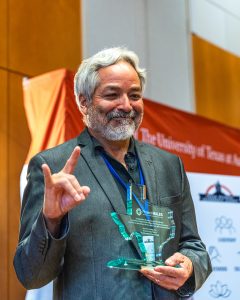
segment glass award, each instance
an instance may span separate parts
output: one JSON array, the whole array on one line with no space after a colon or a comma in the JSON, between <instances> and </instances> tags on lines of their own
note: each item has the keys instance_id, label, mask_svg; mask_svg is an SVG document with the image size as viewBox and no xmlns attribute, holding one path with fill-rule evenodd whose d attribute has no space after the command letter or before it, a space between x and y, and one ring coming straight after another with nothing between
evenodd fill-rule
<instances>
[{"instance_id":1,"label":"glass award","mask_svg":"<svg viewBox=\"0 0 240 300\"><path fill-rule=\"evenodd\" d=\"M175 237L175 228L176 228L173 216L173 211L169 208L149 204L145 198L146 206L136 204L138 203L133 202L131 198L131 186L127 193L127 205L126 214L119 214L115 212L111 213L112 220L118 227L119 233L126 242L130 242L135 239L141 258L120 257L107 263L107 266L111 268L115 268L131 270L139 270L142 268L153 268L160 265L164 265L163 254L164 248L169 241ZM143 199L144 189L144 185L140 203L144 203Z\"/></svg>"}]
</instances>

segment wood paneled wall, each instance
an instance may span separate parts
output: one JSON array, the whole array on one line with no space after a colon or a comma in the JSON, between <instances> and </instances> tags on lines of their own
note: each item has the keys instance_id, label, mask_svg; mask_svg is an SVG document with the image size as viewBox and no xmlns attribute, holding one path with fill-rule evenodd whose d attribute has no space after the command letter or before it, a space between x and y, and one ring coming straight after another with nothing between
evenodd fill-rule
<instances>
[{"instance_id":1,"label":"wood paneled wall","mask_svg":"<svg viewBox=\"0 0 240 300\"><path fill-rule=\"evenodd\" d=\"M192 37L193 53L195 94L196 104L196 111L198 114L234 127L240 128L240 58L215 46L208 42L194 35Z\"/></svg>"},{"instance_id":2,"label":"wood paneled wall","mask_svg":"<svg viewBox=\"0 0 240 300\"><path fill-rule=\"evenodd\" d=\"M19 189L19 178L28 150L30 142L30 136L23 107L22 88L22 80L25 75L30 77L62 67L75 70L81 61L80 4L81 0L64 0L46 1L36 0L32 1L26 0L19 1L15 0L0 0L0 126L0 251L0 298L6 300L22 300L25 296L25 291L16 278L12 263L18 236L20 204Z\"/></svg>"}]
</instances>

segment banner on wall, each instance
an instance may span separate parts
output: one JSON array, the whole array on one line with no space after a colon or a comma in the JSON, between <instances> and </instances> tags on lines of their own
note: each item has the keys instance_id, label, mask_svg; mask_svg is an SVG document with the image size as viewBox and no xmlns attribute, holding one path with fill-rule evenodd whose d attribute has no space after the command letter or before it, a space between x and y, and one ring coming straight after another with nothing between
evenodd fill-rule
<instances>
[{"instance_id":1,"label":"banner on wall","mask_svg":"<svg viewBox=\"0 0 240 300\"><path fill-rule=\"evenodd\" d=\"M240 220L240 131L196 115L188 113L145 99L144 101L145 111L143 123L135 135L138 139L179 155L183 161L187 172L196 209L197 218L200 234L208 249L212 262L214 271L202 288L194 295L194 299L204 300L222 298L235 300L239 298L240 290L238 280L240 273L240 240L239 236ZM24 84L24 104L32 140L26 163L28 163L30 157L40 151L57 145L79 134L83 127L80 113L77 109L73 93L73 72L62 69L27 80Z\"/></svg>"},{"instance_id":2,"label":"banner on wall","mask_svg":"<svg viewBox=\"0 0 240 300\"><path fill-rule=\"evenodd\" d=\"M189 181L195 206L198 226L201 237L205 243L211 259L213 267L213 272L204 285L193 297L194 300L227 299L235 300L239 298L240 292L239 280L240 276L240 236L239 236L240 224L240 131L202 117L187 113L145 100L145 112L144 121L136 135L138 139L174 153L180 156L183 160Z\"/></svg>"}]
</instances>

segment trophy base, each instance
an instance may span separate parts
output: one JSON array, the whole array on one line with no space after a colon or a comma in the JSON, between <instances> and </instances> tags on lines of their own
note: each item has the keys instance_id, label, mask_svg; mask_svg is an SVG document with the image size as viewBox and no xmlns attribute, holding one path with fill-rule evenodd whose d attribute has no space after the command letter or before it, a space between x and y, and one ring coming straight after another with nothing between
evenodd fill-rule
<instances>
[{"instance_id":1,"label":"trophy base","mask_svg":"<svg viewBox=\"0 0 240 300\"><path fill-rule=\"evenodd\" d=\"M118 258L120 259L113 260L108 262L107 265L109 268L113 268L129 270L140 270L143 268L147 268L152 269L157 266L162 266L166 265L162 262L160 261L148 261L144 260L136 259Z\"/></svg>"}]
</instances>

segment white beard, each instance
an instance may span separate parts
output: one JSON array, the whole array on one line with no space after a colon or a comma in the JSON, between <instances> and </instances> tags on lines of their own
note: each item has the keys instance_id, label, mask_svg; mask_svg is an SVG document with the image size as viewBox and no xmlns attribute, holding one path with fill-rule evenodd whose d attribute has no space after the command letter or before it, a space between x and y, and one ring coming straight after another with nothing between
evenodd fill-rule
<instances>
[{"instance_id":1,"label":"white beard","mask_svg":"<svg viewBox=\"0 0 240 300\"><path fill-rule=\"evenodd\" d=\"M142 119L142 115L133 110L128 113L121 111L114 110L109 112L105 115L94 106L92 104L88 109L88 113L85 117L85 122L87 127L98 133L106 139L114 141L126 140L133 136L134 133L138 128L141 123ZM119 122L119 125L113 125L110 120L115 118L119 118L115 122Z\"/></svg>"}]
</instances>

